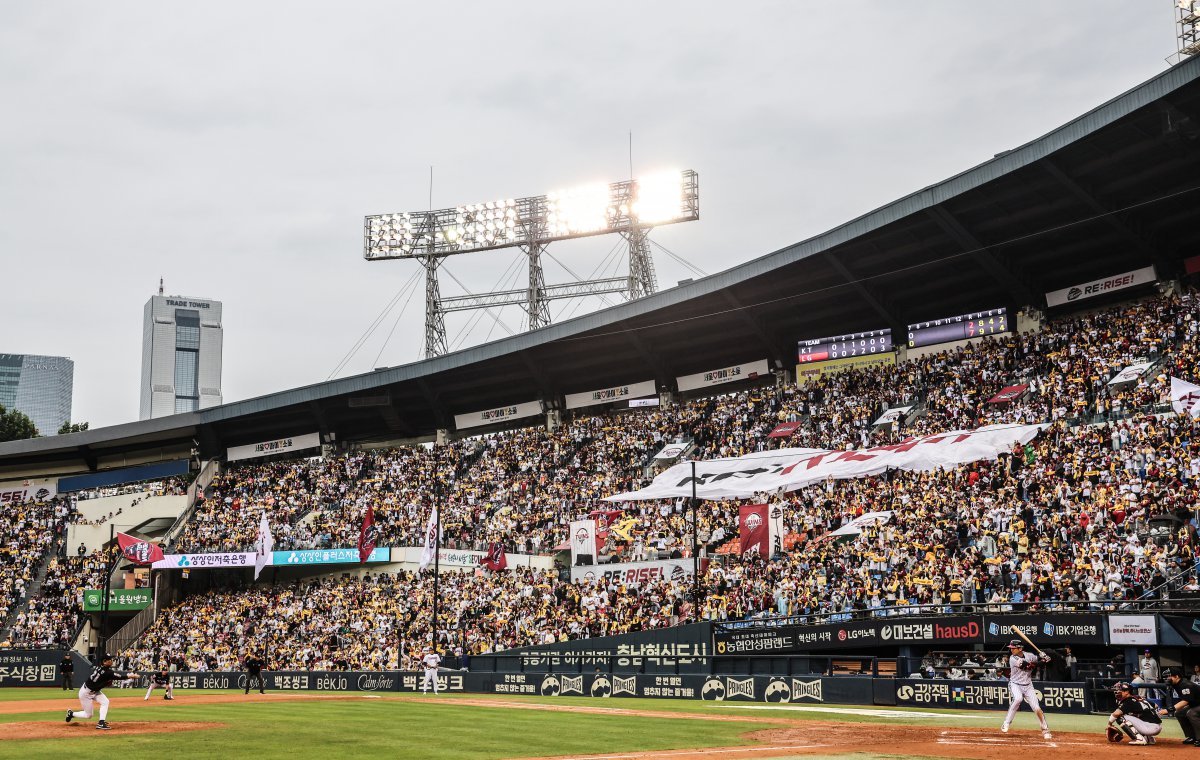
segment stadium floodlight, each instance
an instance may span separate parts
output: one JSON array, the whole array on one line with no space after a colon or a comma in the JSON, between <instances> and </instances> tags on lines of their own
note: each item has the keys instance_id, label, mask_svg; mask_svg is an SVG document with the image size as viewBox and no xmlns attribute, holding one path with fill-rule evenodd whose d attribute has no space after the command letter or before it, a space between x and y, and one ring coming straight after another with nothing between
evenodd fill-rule
<instances>
[{"instance_id":1,"label":"stadium floodlight","mask_svg":"<svg viewBox=\"0 0 1200 760\"><path fill-rule=\"evenodd\" d=\"M656 292L656 281L647 236L652 227L699 219L698 176L694 170L660 172L625 181L592 184L519 199L503 199L436 210L369 215L364 219L364 256L365 260L418 259L426 269L426 358L446 353L445 312L519 304L527 311L530 330L550 324L548 301L553 299L620 292L632 300ZM529 286L524 290L441 298L436 268L450 255L512 247L521 248L529 259ZM629 277L545 285L540 256L550 242L610 233L621 234L629 245Z\"/></svg>"},{"instance_id":2,"label":"stadium floodlight","mask_svg":"<svg viewBox=\"0 0 1200 760\"><path fill-rule=\"evenodd\" d=\"M1176 62L1190 56L1200 54L1200 0L1181 0L1177 3L1178 51L1174 58Z\"/></svg>"},{"instance_id":3,"label":"stadium floodlight","mask_svg":"<svg viewBox=\"0 0 1200 760\"><path fill-rule=\"evenodd\" d=\"M699 219L697 172L686 170L658 173L635 179L606 184L600 183L525 198L497 200L437 210L370 215L364 221L364 259L371 260L449 256L462 253L543 244L560 240L641 229Z\"/></svg>"}]
</instances>

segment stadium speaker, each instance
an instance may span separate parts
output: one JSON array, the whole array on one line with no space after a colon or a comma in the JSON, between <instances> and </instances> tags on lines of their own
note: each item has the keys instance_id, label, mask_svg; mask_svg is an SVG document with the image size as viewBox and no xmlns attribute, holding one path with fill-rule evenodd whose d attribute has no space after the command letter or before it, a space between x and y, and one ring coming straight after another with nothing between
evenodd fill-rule
<instances>
[{"instance_id":1,"label":"stadium speaker","mask_svg":"<svg viewBox=\"0 0 1200 760\"><path fill-rule=\"evenodd\" d=\"M591 565L595 564L594 561L593 555L589 554L577 554L575 566Z\"/></svg>"}]
</instances>

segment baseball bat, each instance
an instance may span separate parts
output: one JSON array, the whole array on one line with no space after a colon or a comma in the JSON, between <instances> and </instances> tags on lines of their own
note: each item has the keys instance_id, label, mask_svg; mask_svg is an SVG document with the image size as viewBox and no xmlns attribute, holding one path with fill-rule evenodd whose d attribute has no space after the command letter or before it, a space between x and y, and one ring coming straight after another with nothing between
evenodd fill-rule
<instances>
[{"instance_id":1,"label":"baseball bat","mask_svg":"<svg viewBox=\"0 0 1200 760\"><path fill-rule=\"evenodd\" d=\"M1035 652L1039 655L1043 654L1039 648L1016 626L1010 626L1011 631L1023 640Z\"/></svg>"}]
</instances>

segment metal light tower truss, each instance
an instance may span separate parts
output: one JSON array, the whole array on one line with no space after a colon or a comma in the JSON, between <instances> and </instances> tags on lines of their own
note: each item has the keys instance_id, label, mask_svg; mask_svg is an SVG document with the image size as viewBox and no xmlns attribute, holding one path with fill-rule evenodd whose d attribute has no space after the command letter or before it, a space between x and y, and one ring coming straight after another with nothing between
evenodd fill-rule
<instances>
[{"instance_id":1,"label":"metal light tower truss","mask_svg":"<svg viewBox=\"0 0 1200 760\"><path fill-rule=\"evenodd\" d=\"M509 305L524 305L530 330L550 324L548 302L553 299L621 292L634 299L656 291L656 280L646 235L655 226L699 219L697 175L692 169L679 172L666 172L608 184L598 184L531 197L502 200L437 210L366 216L364 223L364 258L369 261L418 258L426 269L426 358L443 354L447 351L444 314L451 311ZM529 283L527 289L441 299L436 271L441 259L455 254L519 247L529 259ZM629 244L629 276L546 286L540 258L550 242L612 233L620 234Z\"/></svg>"},{"instance_id":2,"label":"metal light tower truss","mask_svg":"<svg viewBox=\"0 0 1200 760\"><path fill-rule=\"evenodd\" d=\"M1200 0L1178 0L1177 4L1178 42L1178 52L1180 57L1200 54Z\"/></svg>"}]
</instances>

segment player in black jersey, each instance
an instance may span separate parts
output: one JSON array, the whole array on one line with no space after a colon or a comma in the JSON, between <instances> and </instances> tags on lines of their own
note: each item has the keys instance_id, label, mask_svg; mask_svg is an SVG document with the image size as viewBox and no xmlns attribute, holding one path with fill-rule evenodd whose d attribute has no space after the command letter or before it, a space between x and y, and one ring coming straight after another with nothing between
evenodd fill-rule
<instances>
[{"instance_id":1,"label":"player in black jersey","mask_svg":"<svg viewBox=\"0 0 1200 760\"><path fill-rule=\"evenodd\" d=\"M106 720L109 704L107 696L103 694L103 689L111 685L115 680L128 678L130 674L114 671L112 667L112 655L105 655L99 664L93 667L84 684L78 692L82 710L66 710L66 722L70 723L74 718L92 718L94 705L99 705L99 717L96 728L100 730L107 730L111 728Z\"/></svg>"},{"instance_id":2,"label":"player in black jersey","mask_svg":"<svg viewBox=\"0 0 1200 760\"><path fill-rule=\"evenodd\" d=\"M1109 725L1117 728L1129 736L1131 745L1147 745L1155 743L1155 738L1162 730L1161 719L1156 708L1147 699L1135 695L1133 686L1127 682L1120 682L1113 686L1117 707L1110 716Z\"/></svg>"},{"instance_id":3,"label":"player in black jersey","mask_svg":"<svg viewBox=\"0 0 1200 760\"><path fill-rule=\"evenodd\" d=\"M173 687L167 670L162 670L150 675L149 680L149 685L144 698L144 701L148 700L155 687L160 687L165 689L164 700L173 700Z\"/></svg>"}]
</instances>

